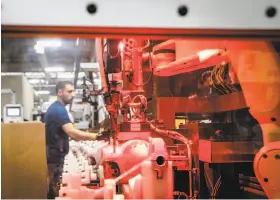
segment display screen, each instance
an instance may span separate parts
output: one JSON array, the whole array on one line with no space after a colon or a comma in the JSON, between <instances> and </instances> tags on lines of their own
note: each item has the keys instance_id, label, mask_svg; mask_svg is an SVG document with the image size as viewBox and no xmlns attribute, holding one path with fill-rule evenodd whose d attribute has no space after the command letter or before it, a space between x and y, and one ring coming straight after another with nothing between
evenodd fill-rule
<instances>
[{"instance_id":1,"label":"display screen","mask_svg":"<svg viewBox=\"0 0 280 200\"><path fill-rule=\"evenodd\" d=\"M11 108L7 108L7 116L20 116L20 108L18 107L9 107Z\"/></svg>"}]
</instances>

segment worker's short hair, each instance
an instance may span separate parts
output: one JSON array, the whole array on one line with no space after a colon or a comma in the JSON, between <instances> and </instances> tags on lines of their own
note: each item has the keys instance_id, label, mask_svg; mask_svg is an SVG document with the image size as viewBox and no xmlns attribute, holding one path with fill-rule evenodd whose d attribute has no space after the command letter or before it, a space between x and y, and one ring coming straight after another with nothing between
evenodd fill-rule
<instances>
[{"instance_id":1,"label":"worker's short hair","mask_svg":"<svg viewBox=\"0 0 280 200\"><path fill-rule=\"evenodd\" d=\"M59 81L56 85L56 93L58 93L59 89L64 89L66 85L75 85L70 81Z\"/></svg>"}]
</instances>

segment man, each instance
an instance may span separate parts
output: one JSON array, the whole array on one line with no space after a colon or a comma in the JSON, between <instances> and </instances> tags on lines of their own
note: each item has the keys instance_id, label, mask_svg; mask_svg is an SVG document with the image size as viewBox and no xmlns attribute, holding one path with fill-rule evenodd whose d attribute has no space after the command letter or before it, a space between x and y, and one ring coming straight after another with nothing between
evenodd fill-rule
<instances>
[{"instance_id":1,"label":"man","mask_svg":"<svg viewBox=\"0 0 280 200\"><path fill-rule=\"evenodd\" d=\"M60 178L62 174L65 155L67 155L69 150L69 137L74 140L94 140L99 139L99 135L95 133L91 133L82 131L75 129L70 119L67 111L65 106L71 103L73 99L74 93L74 87L72 83L67 81L63 81L58 83L56 87L57 101L50 105L45 115L44 119L46 131L47 160L48 169L49 173L48 181L49 187L48 195L48 199L53 199L58 196Z\"/></svg>"}]
</instances>

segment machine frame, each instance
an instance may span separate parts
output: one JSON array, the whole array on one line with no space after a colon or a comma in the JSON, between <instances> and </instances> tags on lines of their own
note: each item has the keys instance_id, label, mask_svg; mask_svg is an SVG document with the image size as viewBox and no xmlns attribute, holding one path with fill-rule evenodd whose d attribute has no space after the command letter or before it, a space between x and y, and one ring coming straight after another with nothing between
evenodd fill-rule
<instances>
[{"instance_id":1,"label":"machine frame","mask_svg":"<svg viewBox=\"0 0 280 200\"><path fill-rule=\"evenodd\" d=\"M179 0L175 1L163 0L160 3L156 0L151 0L131 1L123 0L118 2L110 0L80 1L70 1L62 0L58 2L53 0L46 0L42 1L30 0L23 1L13 0L4 0L1 5L2 17L2 35L15 36L41 36L56 37L61 34L65 37L78 37L115 36L119 37L123 35L153 36L166 38L173 37L208 37L206 38L218 37L235 38L250 37L254 39L259 38L279 38L280 20L280 16L277 12L280 7L280 2L277 0L247 0L249 1L237 0L233 2L217 0L206 1L202 0L193 1L187 0Z\"/></svg>"}]
</instances>

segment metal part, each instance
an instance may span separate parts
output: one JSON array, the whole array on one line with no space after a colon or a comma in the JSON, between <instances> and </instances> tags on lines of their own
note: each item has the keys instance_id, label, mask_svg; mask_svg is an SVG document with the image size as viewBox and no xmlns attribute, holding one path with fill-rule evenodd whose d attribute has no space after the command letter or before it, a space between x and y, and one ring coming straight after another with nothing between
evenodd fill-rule
<instances>
[{"instance_id":1,"label":"metal part","mask_svg":"<svg viewBox=\"0 0 280 200\"><path fill-rule=\"evenodd\" d=\"M266 198L266 194L262 191L249 187L241 187L240 189L245 192L251 193L256 195L262 197Z\"/></svg>"},{"instance_id":2,"label":"metal part","mask_svg":"<svg viewBox=\"0 0 280 200\"><path fill-rule=\"evenodd\" d=\"M223 96L203 98L198 98L176 97L163 97L157 98L157 106L156 110L157 114L157 119L164 119L164 123L167 128L171 129L175 129L175 120L174 122L175 113L216 113L245 108L247 107L244 97L242 93L233 93L231 94L223 95Z\"/></svg>"},{"instance_id":3,"label":"metal part","mask_svg":"<svg viewBox=\"0 0 280 200\"><path fill-rule=\"evenodd\" d=\"M245 141L223 142L217 142L209 140L199 140L199 159L202 161L209 163L224 163L245 162L252 162L254 159L255 153L255 149L254 144L250 141Z\"/></svg>"},{"instance_id":4,"label":"metal part","mask_svg":"<svg viewBox=\"0 0 280 200\"><path fill-rule=\"evenodd\" d=\"M123 52L123 65L124 69L123 72L123 90L128 90L134 93L140 94L144 92L143 87L144 86L143 81L142 57L145 49L146 48L147 48L149 43L149 39L147 44L143 44L144 41L140 39L128 38L123 40L124 49Z\"/></svg>"},{"instance_id":5,"label":"metal part","mask_svg":"<svg viewBox=\"0 0 280 200\"><path fill-rule=\"evenodd\" d=\"M124 122L120 124L120 132L149 132L150 130L150 124L147 122L140 123L138 122Z\"/></svg>"},{"instance_id":6,"label":"metal part","mask_svg":"<svg viewBox=\"0 0 280 200\"><path fill-rule=\"evenodd\" d=\"M280 148L280 142L271 142L260 149L260 150L256 155L254 161L254 170L257 178L260 184L265 192L268 196L270 198L278 198L280 195L280 186L279 182L280 180L279 178L280 174L279 170L275 170L280 168L280 164L279 159L280 151L279 146Z\"/></svg>"}]
</instances>

